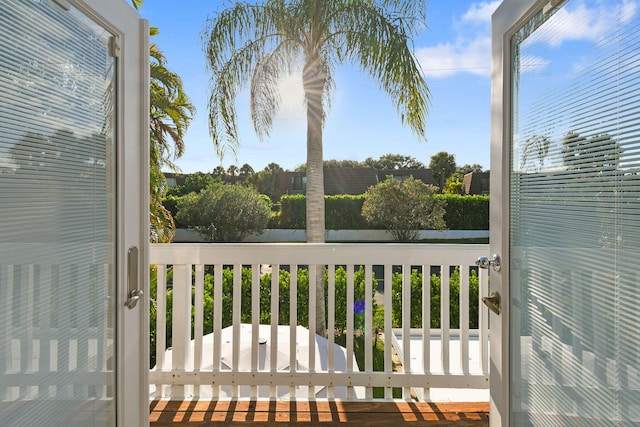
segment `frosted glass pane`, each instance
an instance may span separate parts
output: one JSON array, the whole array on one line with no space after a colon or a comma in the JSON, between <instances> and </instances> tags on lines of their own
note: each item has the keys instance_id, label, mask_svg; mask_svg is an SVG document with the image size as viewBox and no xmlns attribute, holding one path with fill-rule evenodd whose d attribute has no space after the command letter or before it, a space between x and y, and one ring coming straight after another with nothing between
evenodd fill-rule
<instances>
[{"instance_id":1,"label":"frosted glass pane","mask_svg":"<svg viewBox=\"0 0 640 427\"><path fill-rule=\"evenodd\" d=\"M65 10L52 1L3 0L0 14L0 213L0 426L115 426L115 391L114 280L115 264L114 129L114 60L107 54L110 34L74 9Z\"/></svg>"},{"instance_id":2,"label":"frosted glass pane","mask_svg":"<svg viewBox=\"0 0 640 427\"><path fill-rule=\"evenodd\" d=\"M547 15L539 13L513 37L511 184L511 326L511 413L514 426L591 425L637 425L640 421L640 311L637 304L640 293L638 266L640 259L640 48L640 10L634 2L619 0L569 0Z\"/></svg>"}]
</instances>

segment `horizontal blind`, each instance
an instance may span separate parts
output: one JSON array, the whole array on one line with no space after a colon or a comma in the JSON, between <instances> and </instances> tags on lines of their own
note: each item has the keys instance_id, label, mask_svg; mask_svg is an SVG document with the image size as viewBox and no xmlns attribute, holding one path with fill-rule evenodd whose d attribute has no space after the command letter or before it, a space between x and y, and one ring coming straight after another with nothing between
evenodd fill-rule
<instances>
[{"instance_id":1,"label":"horizontal blind","mask_svg":"<svg viewBox=\"0 0 640 427\"><path fill-rule=\"evenodd\" d=\"M113 315L115 257L114 138L114 61L108 50L110 34L72 7L66 8L51 0L3 0L0 9L0 229L0 406L0 426L35 425L60 426L88 425L114 425L115 408L112 397L115 389Z\"/></svg>"},{"instance_id":2,"label":"horizontal blind","mask_svg":"<svg viewBox=\"0 0 640 427\"><path fill-rule=\"evenodd\" d=\"M640 421L639 302L640 216L640 10L634 2L618 0L569 0L549 13L539 13L514 36L512 74L511 221L511 285L513 316L511 327L511 409L515 426L575 425L586 420L604 425L635 425Z\"/></svg>"}]
</instances>

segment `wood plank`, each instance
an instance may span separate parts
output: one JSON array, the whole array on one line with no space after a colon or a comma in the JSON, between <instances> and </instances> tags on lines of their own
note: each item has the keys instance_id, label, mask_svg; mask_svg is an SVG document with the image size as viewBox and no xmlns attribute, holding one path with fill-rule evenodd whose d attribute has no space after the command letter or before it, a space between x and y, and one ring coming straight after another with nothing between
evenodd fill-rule
<instances>
[{"instance_id":1,"label":"wood plank","mask_svg":"<svg viewBox=\"0 0 640 427\"><path fill-rule=\"evenodd\" d=\"M456 402L365 402L313 401L224 400L216 401L206 400L199 401L155 400L150 403L150 425L156 427L173 426L238 426L257 423L266 426L276 426L281 427L303 423L310 426L326 426L350 424L368 426L406 425L417 426L488 426L489 403L485 402L462 403Z\"/></svg>"}]
</instances>

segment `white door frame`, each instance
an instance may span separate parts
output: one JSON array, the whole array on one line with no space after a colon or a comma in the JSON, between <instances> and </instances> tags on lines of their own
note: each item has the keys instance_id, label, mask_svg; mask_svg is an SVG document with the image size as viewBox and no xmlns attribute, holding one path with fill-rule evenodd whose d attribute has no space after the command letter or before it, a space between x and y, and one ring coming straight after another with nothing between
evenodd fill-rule
<instances>
[{"instance_id":1,"label":"white door frame","mask_svg":"<svg viewBox=\"0 0 640 427\"><path fill-rule=\"evenodd\" d=\"M510 244L510 189L511 111L512 95L511 91L512 71L511 38L532 16L549 4L555 6L561 0L504 0L492 17L492 70L491 93L491 125L490 186L491 190L490 207L490 239L491 253L499 255L502 260L500 272L491 271L491 290L497 291L501 297L501 311L499 316L490 311L490 426L510 426L510 402L510 344L509 340L510 308L509 276Z\"/></svg>"},{"instance_id":2,"label":"white door frame","mask_svg":"<svg viewBox=\"0 0 640 427\"><path fill-rule=\"evenodd\" d=\"M140 18L130 5L123 0L112 1L96 0L67 0L72 5L115 35L117 40L113 50L117 59L116 85L117 157L117 278L117 355L116 370L117 386L116 395L117 425L128 427L144 426L149 424L148 406L149 314L149 271L148 267L149 209L148 193L149 182L149 22ZM139 289L143 290L143 297L133 309L126 308L124 304L128 297L127 264L127 253L130 246L137 246L139 252L138 267ZM66 0L55 0L62 4Z\"/></svg>"}]
</instances>

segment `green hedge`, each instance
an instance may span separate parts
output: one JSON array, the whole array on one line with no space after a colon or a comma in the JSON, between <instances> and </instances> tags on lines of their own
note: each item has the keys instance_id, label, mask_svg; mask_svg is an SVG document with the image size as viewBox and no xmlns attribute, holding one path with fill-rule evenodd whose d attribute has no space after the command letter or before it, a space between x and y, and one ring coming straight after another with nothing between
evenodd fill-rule
<instances>
[{"instance_id":1,"label":"green hedge","mask_svg":"<svg viewBox=\"0 0 640 427\"><path fill-rule=\"evenodd\" d=\"M423 274L412 268L410 279L411 294L410 323L412 328L422 328L422 310ZM450 310L449 327L453 329L459 328L460 314L459 306L460 290L460 274L459 267L456 267L450 275ZM440 328L441 298L441 278L436 275L430 275L431 302L430 311L430 328ZM471 270L469 277L469 328L474 329L478 328L479 307L478 303L479 283L477 271ZM394 273L392 277L392 319L393 327L402 327L402 273Z\"/></svg>"},{"instance_id":2,"label":"green hedge","mask_svg":"<svg viewBox=\"0 0 640 427\"><path fill-rule=\"evenodd\" d=\"M325 216L326 229L334 230L355 229L364 229L369 228L368 224L364 220L361 214L364 201L364 195L335 195L335 196L325 196Z\"/></svg>"},{"instance_id":3,"label":"green hedge","mask_svg":"<svg viewBox=\"0 0 640 427\"><path fill-rule=\"evenodd\" d=\"M455 230L489 230L489 196L468 195L442 194L435 197L445 200L446 206L444 217L448 229Z\"/></svg>"},{"instance_id":4,"label":"green hedge","mask_svg":"<svg viewBox=\"0 0 640 427\"><path fill-rule=\"evenodd\" d=\"M347 273L344 267L340 266L335 269L334 281L335 291L335 323L336 333L342 334L347 324ZM309 271L300 267L297 271L297 324L305 327L309 327ZM211 267L207 267L204 274L203 319L203 333L207 334L213 332L214 310L214 276ZM354 328L362 330L364 326L365 270L361 267L354 271L353 281L354 299ZM233 270L225 267L222 271L222 328L232 325L233 303L234 299ZM291 276L289 272L281 269L278 276L279 291L278 324L289 325L290 313L290 290ZM244 323L252 323L252 269L243 266L241 273L241 300L240 321ZM157 269L153 266L150 271L150 345L151 351L150 368L155 365L157 301ZM267 273L260 276L259 296L260 304L260 324L271 324L271 289L272 273ZM166 294L166 346L172 347L172 312L173 290L171 285ZM328 313L328 273L325 268L325 313ZM371 302L374 317L379 308L374 297ZM370 285L374 296L378 282L372 277ZM173 268L167 271L168 284L173 282ZM191 317L191 334L194 330L194 318ZM194 291L192 287L192 301L194 301Z\"/></svg>"},{"instance_id":5,"label":"green hedge","mask_svg":"<svg viewBox=\"0 0 640 427\"><path fill-rule=\"evenodd\" d=\"M444 218L447 228L453 230L489 230L489 196L471 196L442 194L434 196L446 202ZM361 215L362 205L364 201L364 195L336 195L334 196L325 196L325 202L326 228L331 230L338 229L373 229L365 220ZM280 216L269 225L273 228L294 229L304 229L306 222L305 216L306 210L306 197L302 195L284 195L280 200Z\"/></svg>"}]
</instances>

